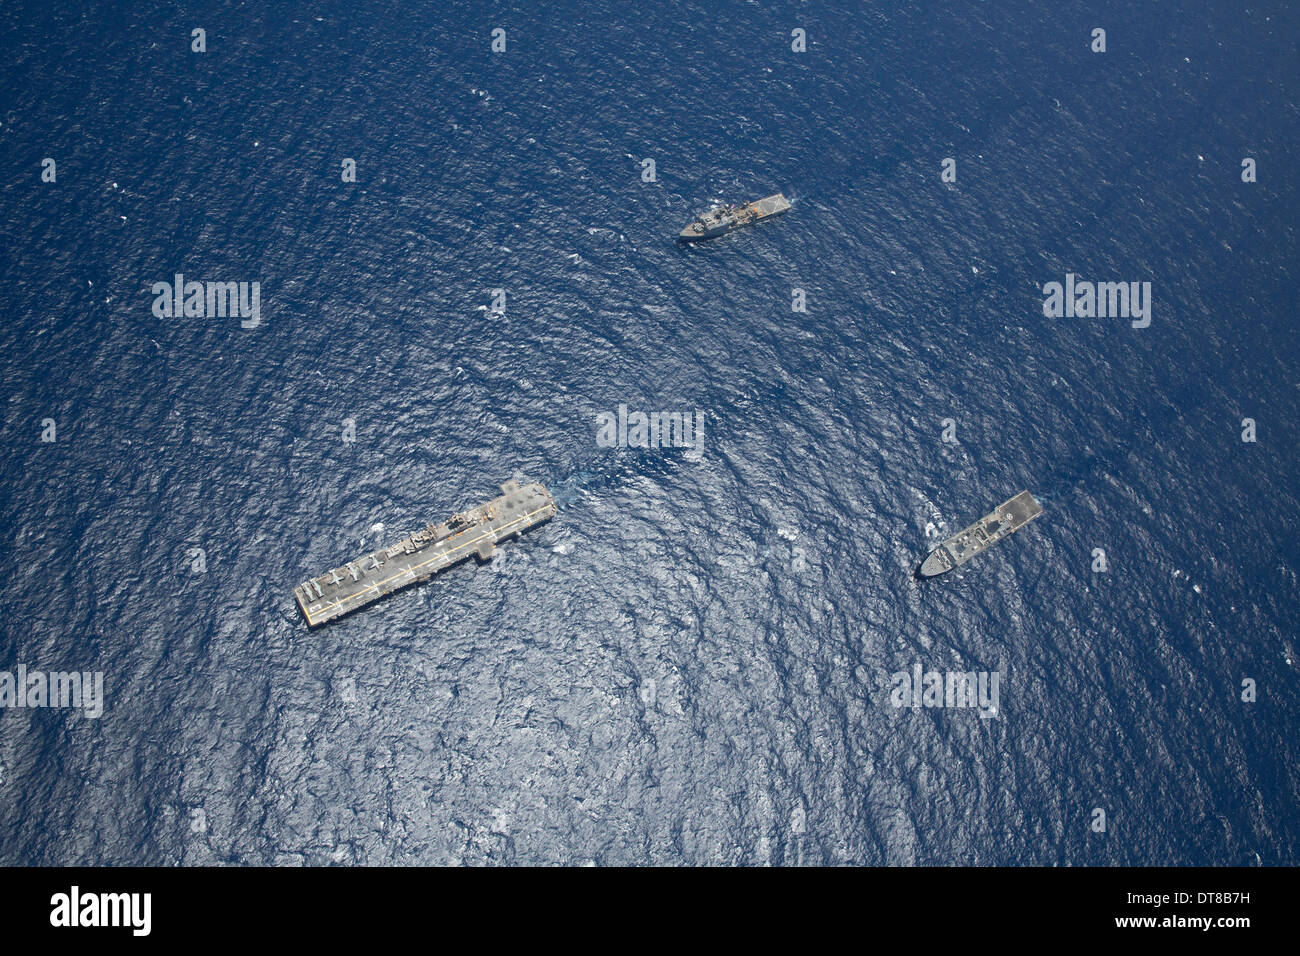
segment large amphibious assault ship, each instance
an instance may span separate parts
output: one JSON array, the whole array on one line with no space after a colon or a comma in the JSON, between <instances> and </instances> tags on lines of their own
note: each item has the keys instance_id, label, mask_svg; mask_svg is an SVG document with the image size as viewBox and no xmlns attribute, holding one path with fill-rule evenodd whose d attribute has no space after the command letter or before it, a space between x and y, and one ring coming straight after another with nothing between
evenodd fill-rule
<instances>
[{"instance_id":1,"label":"large amphibious assault ship","mask_svg":"<svg viewBox=\"0 0 1300 956\"><path fill-rule=\"evenodd\" d=\"M782 194L778 193L760 200L739 206L725 204L717 206L696 218L679 233L679 241L695 241L714 237L785 212L792 207Z\"/></svg>"},{"instance_id":2,"label":"large amphibious assault ship","mask_svg":"<svg viewBox=\"0 0 1300 956\"><path fill-rule=\"evenodd\" d=\"M403 538L394 545L360 557L296 587L293 592L310 626L316 626L369 604L394 591L421 581L475 554L482 561L492 557L496 542L520 535L524 531L553 517L557 510L551 494L539 483L522 484L512 481L501 485L502 496Z\"/></svg>"},{"instance_id":3,"label":"large amphibious assault ship","mask_svg":"<svg viewBox=\"0 0 1300 956\"><path fill-rule=\"evenodd\" d=\"M930 578L946 572L964 563L1022 527L1030 521L1042 514L1042 508L1028 491L1022 491L976 523L943 542L929 554L917 572L919 578Z\"/></svg>"}]
</instances>

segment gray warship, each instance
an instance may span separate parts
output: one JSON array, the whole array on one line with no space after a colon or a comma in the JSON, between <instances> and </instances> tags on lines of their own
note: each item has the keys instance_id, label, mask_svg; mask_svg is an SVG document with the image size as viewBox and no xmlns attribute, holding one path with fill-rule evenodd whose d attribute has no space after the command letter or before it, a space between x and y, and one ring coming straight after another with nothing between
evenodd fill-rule
<instances>
[{"instance_id":1,"label":"gray warship","mask_svg":"<svg viewBox=\"0 0 1300 956\"><path fill-rule=\"evenodd\" d=\"M497 542L514 537L554 516L557 511L552 495L540 484L511 481L501 485L502 496L405 537L389 547L362 556L297 586L293 592L309 626L313 627L370 604L388 594L424 580L474 554L482 561L492 557Z\"/></svg>"},{"instance_id":2,"label":"gray warship","mask_svg":"<svg viewBox=\"0 0 1300 956\"><path fill-rule=\"evenodd\" d=\"M724 204L715 207L697 217L680 232L678 238L682 241L696 241L715 237L788 211L793 206L779 193L741 206Z\"/></svg>"},{"instance_id":3,"label":"gray warship","mask_svg":"<svg viewBox=\"0 0 1300 956\"><path fill-rule=\"evenodd\" d=\"M930 578L944 573L964 563L1016 531L1041 514L1043 509L1028 491L1022 491L971 526L944 541L928 555L916 573L917 578Z\"/></svg>"}]
</instances>

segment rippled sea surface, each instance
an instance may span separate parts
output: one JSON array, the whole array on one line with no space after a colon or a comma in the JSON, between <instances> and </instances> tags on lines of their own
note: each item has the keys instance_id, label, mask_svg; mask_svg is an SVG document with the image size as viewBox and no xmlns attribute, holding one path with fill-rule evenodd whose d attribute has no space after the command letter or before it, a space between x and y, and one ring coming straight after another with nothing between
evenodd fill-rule
<instances>
[{"instance_id":1,"label":"rippled sea surface","mask_svg":"<svg viewBox=\"0 0 1300 956\"><path fill-rule=\"evenodd\" d=\"M103 671L104 716L52 709L0 710L0 861L7 863L301 864L349 863L1296 864L1300 833L1297 362L1297 14L1293 5L912 3L415 4L165 4L152 0L94 14L26 1L0 7L0 190L2 423L0 669ZM326 627L308 631L291 595L298 582L492 494L516 472L548 484L562 511L481 568L471 562ZM1025 487L1045 505L1043 518L954 574L922 586L911 573L930 547ZM1152 321L1044 317L1042 285L1072 272L1091 281L1151 281ZM704 413L704 453L597 447L596 416L618 408ZM891 674L923 669L999 672L999 713L891 706ZM152 284L188 279L260 282L262 321L154 316ZM784 218L692 248L672 236L712 199L749 200L781 190L795 203ZM1106 53L1089 51L1092 28L1107 29ZM1256 159L1259 182L1242 183L1242 158Z\"/></svg>"}]
</instances>

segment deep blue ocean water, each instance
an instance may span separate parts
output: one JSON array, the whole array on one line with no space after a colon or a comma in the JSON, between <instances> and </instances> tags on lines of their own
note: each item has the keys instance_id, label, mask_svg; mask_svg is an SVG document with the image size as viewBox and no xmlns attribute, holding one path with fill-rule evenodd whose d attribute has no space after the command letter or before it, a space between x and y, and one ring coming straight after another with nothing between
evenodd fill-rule
<instances>
[{"instance_id":1,"label":"deep blue ocean water","mask_svg":"<svg viewBox=\"0 0 1300 956\"><path fill-rule=\"evenodd\" d=\"M105 711L0 710L0 863L448 863L1295 864L1300 840L1297 363L1297 9L1288 3L895 3L273 4L135 3L98 11L23 0L0 7L3 434L0 669L103 671ZM547 483L562 512L481 569L470 563L327 627L308 632L291 594L298 582L493 493L516 472ZM910 573L931 546L1023 487L1035 491L1045 516L959 572L922 587ZM597 447L595 417L620 405L704 412L705 454ZM1000 673L1000 714L890 706L891 673L922 667ZM261 282L262 323L153 316L151 286L180 272L192 279ZM1043 316L1041 286L1070 272L1095 281L1151 281L1152 322ZM692 248L671 239L711 199L747 200L783 190L796 204L784 218ZM1092 28L1107 29L1106 53L1089 51ZM1258 183L1241 182L1242 158L1257 160ZM943 158L957 159L957 182L940 181Z\"/></svg>"}]
</instances>

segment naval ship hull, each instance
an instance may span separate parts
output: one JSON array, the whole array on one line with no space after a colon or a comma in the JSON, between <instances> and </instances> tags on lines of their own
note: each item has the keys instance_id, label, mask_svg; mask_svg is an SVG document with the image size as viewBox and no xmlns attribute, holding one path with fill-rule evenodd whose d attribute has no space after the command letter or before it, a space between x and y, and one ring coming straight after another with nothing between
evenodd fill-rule
<instances>
[{"instance_id":1,"label":"naval ship hull","mask_svg":"<svg viewBox=\"0 0 1300 956\"><path fill-rule=\"evenodd\" d=\"M781 214L792 208L791 203L779 193L732 210L717 208L696 218L679 233L678 241L689 242L700 241L716 237Z\"/></svg>"},{"instance_id":2,"label":"naval ship hull","mask_svg":"<svg viewBox=\"0 0 1300 956\"><path fill-rule=\"evenodd\" d=\"M929 554L916 573L916 577L922 579L934 577L958 567L1021 528L1042 513L1043 509L1028 491L1022 491L974 524L943 542Z\"/></svg>"},{"instance_id":3,"label":"naval ship hull","mask_svg":"<svg viewBox=\"0 0 1300 956\"><path fill-rule=\"evenodd\" d=\"M372 603L393 592L423 581L437 573L474 555L485 561L493 555L496 542L519 535L554 516L557 510L550 492L538 483L524 485L511 481L502 485L503 496L405 537L392 546L362 556L297 586L293 592L309 626L315 627Z\"/></svg>"}]
</instances>

